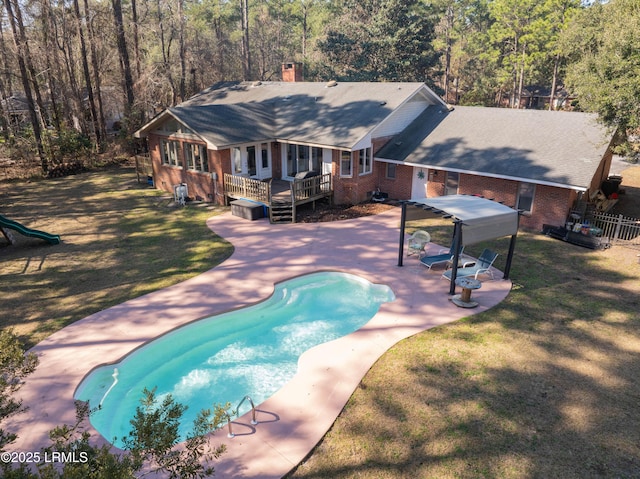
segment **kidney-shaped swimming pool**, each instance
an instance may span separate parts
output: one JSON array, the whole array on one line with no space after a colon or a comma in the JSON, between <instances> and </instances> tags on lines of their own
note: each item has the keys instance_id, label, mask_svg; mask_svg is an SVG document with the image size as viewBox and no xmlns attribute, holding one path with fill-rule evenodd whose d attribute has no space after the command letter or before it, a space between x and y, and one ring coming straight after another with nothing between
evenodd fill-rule
<instances>
[{"instance_id":1,"label":"kidney-shaped swimming pool","mask_svg":"<svg viewBox=\"0 0 640 479\"><path fill-rule=\"evenodd\" d=\"M269 398L295 376L299 355L315 346L342 337L364 326L377 313L382 303L395 300L394 295L388 286L371 283L360 277L341 272L321 272L298 277L276 285L272 297L256 305L192 322L145 344L116 363L98 367L85 377L76 390L74 397L87 402L94 411L89 418L93 427L116 446L122 446L121 439L129 434L130 423L143 395L143 388L157 388L156 394L159 400L170 393L178 402L188 406L182 421L180 432L184 439L198 412L215 404L237 403L246 395L250 395L256 405Z\"/></svg>"}]
</instances>

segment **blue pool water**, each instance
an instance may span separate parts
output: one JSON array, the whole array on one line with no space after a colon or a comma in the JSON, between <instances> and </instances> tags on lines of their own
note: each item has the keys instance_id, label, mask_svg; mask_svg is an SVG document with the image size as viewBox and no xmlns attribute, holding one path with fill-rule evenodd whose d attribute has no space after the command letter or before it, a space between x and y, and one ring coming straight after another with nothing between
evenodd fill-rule
<instances>
[{"instance_id":1,"label":"blue pool water","mask_svg":"<svg viewBox=\"0 0 640 479\"><path fill-rule=\"evenodd\" d=\"M249 395L257 405L270 397L295 375L299 356L310 348L346 335L362 327L376 314L381 304L395 299L390 287L373 284L357 276L335 271L305 275L276 285L274 293L269 299L256 305L191 323L149 342L114 364L99 367L86 376L76 390L75 398L88 402L91 409L102 406L89 416L91 423L108 441L121 446L121 439L127 435L131 427L129 422L140 403L143 389L157 387L156 395L160 400L168 394L188 407L182 422L181 433L183 439L200 410L229 402L233 409L245 395Z\"/></svg>"}]
</instances>

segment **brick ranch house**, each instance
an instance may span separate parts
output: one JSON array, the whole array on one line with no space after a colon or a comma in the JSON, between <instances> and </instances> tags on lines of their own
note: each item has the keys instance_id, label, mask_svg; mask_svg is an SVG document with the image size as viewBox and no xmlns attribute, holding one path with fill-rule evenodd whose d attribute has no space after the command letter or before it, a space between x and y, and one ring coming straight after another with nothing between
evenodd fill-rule
<instances>
[{"instance_id":1,"label":"brick ranch house","mask_svg":"<svg viewBox=\"0 0 640 479\"><path fill-rule=\"evenodd\" d=\"M367 201L377 189L394 199L410 199L449 194L471 194L482 195L526 210L520 225L539 230L543 223L562 225L576 199L597 190L609 171L611 156L609 145L611 138L589 113L530 111L473 107L449 107L423 83L385 83L301 82L293 74L288 82L227 82L216 84L177 106L165 110L135 133L138 138L147 138L156 187L173 193L176 185L186 184L189 198L223 204L234 198L246 197L269 204L270 198L255 192L273 180L284 180L296 184L311 173L327 179L328 191L335 204L352 204Z\"/></svg>"}]
</instances>

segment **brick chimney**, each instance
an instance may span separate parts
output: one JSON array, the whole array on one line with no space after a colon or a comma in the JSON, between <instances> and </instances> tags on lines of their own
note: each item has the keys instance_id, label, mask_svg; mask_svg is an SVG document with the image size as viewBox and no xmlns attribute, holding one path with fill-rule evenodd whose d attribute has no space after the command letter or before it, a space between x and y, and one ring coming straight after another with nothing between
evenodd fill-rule
<instances>
[{"instance_id":1,"label":"brick chimney","mask_svg":"<svg viewBox=\"0 0 640 479\"><path fill-rule=\"evenodd\" d=\"M303 82L302 68L302 64L294 62L286 62L282 64L282 82Z\"/></svg>"}]
</instances>

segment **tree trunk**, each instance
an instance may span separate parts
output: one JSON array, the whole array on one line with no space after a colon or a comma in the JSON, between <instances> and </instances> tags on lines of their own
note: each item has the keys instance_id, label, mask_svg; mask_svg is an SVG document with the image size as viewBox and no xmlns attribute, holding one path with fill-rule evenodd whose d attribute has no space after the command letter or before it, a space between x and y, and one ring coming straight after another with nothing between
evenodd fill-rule
<instances>
[{"instance_id":1,"label":"tree trunk","mask_svg":"<svg viewBox=\"0 0 640 479\"><path fill-rule=\"evenodd\" d=\"M136 0L131 0L132 20L134 49L136 69L137 78L139 79L141 75L141 64L139 44L138 18L137 9L137 4Z\"/></svg>"},{"instance_id":2,"label":"tree trunk","mask_svg":"<svg viewBox=\"0 0 640 479\"><path fill-rule=\"evenodd\" d=\"M158 19L158 23L160 32L160 43L162 54L164 73L166 75L171 91L171 104L174 105L177 103L177 95L170 63L171 36L169 34L169 40L167 43L165 36L165 29L164 14L160 0L157 0L156 3Z\"/></svg>"},{"instance_id":3,"label":"tree trunk","mask_svg":"<svg viewBox=\"0 0 640 479\"><path fill-rule=\"evenodd\" d=\"M55 64L56 56L52 60L52 55L45 55L45 69L43 74L47 79L47 87L51 104L50 112L51 120L56 131L60 131L62 127L61 110L58 104L58 94L60 90L57 84L56 75L52 74ZM50 5L48 1L40 1L41 15L38 20L40 28L42 29L43 41L43 46L46 52L58 53L51 38L52 34L51 19L52 15Z\"/></svg>"},{"instance_id":4,"label":"tree trunk","mask_svg":"<svg viewBox=\"0 0 640 479\"><path fill-rule=\"evenodd\" d=\"M554 60L554 65L552 79L552 83L549 102L549 111L555 110L554 103L556 94L556 90L557 78L560 60L560 55L561 54L557 53Z\"/></svg>"},{"instance_id":5,"label":"tree trunk","mask_svg":"<svg viewBox=\"0 0 640 479\"><path fill-rule=\"evenodd\" d=\"M88 98L94 134L98 151L102 151L103 147L103 141L100 128L93 88L93 83L91 79L91 73L89 69L89 65L86 46L84 29L82 25L82 19L80 13L79 4L78 0L73 0L73 6L80 43L81 57L83 71Z\"/></svg>"},{"instance_id":6,"label":"tree trunk","mask_svg":"<svg viewBox=\"0 0 640 479\"><path fill-rule=\"evenodd\" d=\"M35 70L31 54L22 16L18 1L16 1L14 13L19 35L23 42L22 53L28 74L28 78L31 82L31 87L36 103L36 117L40 123L41 131L47 128L45 120L46 111L38 83L38 77L45 72L44 71L39 73Z\"/></svg>"},{"instance_id":7,"label":"tree trunk","mask_svg":"<svg viewBox=\"0 0 640 479\"><path fill-rule=\"evenodd\" d=\"M308 6L303 2L301 6L302 10L302 56L306 61L307 53L307 47L308 25Z\"/></svg>"},{"instance_id":8,"label":"tree trunk","mask_svg":"<svg viewBox=\"0 0 640 479\"><path fill-rule=\"evenodd\" d=\"M87 32L89 37L91 62L93 71L93 76L95 88L95 97L97 101L98 115L98 127L104 142L106 139L106 123L104 113L104 108L102 98L102 85L96 49L96 38L93 27L88 2L88 0L84 0L84 14L87 27Z\"/></svg>"},{"instance_id":9,"label":"tree trunk","mask_svg":"<svg viewBox=\"0 0 640 479\"><path fill-rule=\"evenodd\" d=\"M78 83L75 66L76 64L72 39L74 35L70 32L64 30L61 36L63 43L60 47L63 53L65 62L65 66L69 80L70 96L69 94L70 108L70 113L69 120L76 130L88 136L88 130L83 112L82 97Z\"/></svg>"},{"instance_id":10,"label":"tree trunk","mask_svg":"<svg viewBox=\"0 0 640 479\"><path fill-rule=\"evenodd\" d=\"M524 86L525 68L526 56L526 45L527 44L523 45L521 65L520 64L519 80L517 96L517 103L519 109L521 106L521 102L522 94Z\"/></svg>"},{"instance_id":11,"label":"tree trunk","mask_svg":"<svg viewBox=\"0 0 640 479\"><path fill-rule=\"evenodd\" d=\"M38 114L36 110L31 83L29 76L28 63L30 54L22 23L22 17L17 3L15 7L15 14L11 0L4 0L5 7L7 11L8 18L11 25L14 41L18 55L17 56L23 88L26 98L38 154L41 163L41 167L44 174L48 174L48 161L44 149L42 138L41 122Z\"/></svg>"},{"instance_id":12,"label":"tree trunk","mask_svg":"<svg viewBox=\"0 0 640 479\"><path fill-rule=\"evenodd\" d=\"M179 31L179 45L180 67L180 79L179 90L180 100L184 101L187 95L186 90L186 60L185 35L185 19L183 11L183 0L178 0Z\"/></svg>"},{"instance_id":13,"label":"tree trunk","mask_svg":"<svg viewBox=\"0 0 640 479\"><path fill-rule=\"evenodd\" d=\"M71 76L65 82L65 63L61 58L60 51L65 52L64 44L59 44L59 37L57 34L58 27L50 0L42 0L41 4L45 17L42 22L45 35L45 39L44 46L50 54L47 57L48 77L49 89L51 97L53 112L53 121L58 132L67 127L77 127L73 120L75 109L73 105L77 95L75 90L71 91L70 87L71 81Z\"/></svg>"},{"instance_id":14,"label":"tree trunk","mask_svg":"<svg viewBox=\"0 0 640 479\"><path fill-rule=\"evenodd\" d=\"M451 59L452 43L451 32L453 28L454 16L453 5L448 5L446 15L445 40L445 64L443 84L444 88L444 96L445 102L450 103L449 94L449 89L451 70Z\"/></svg>"},{"instance_id":15,"label":"tree trunk","mask_svg":"<svg viewBox=\"0 0 640 479\"><path fill-rule=\"evenodd\" d=\"M8 100L12 91L11 80L11 76L9 73L9 62L7 52L7 47L4 41L4 31L2 27L2 22L0 22L0 50L2 61L2 71L7 72L7 75L0 76L0 98L3 100ZM3 130L4 139L7 140L14 134L12 121L8 110L9 104L7 101L5 108L0 102L0 113L2 116L0 120Z\"/></svg>"},{"instance_id":16,"label":"tree trunk","mask_svg":"<svg viewBox=\"0 0 640 479\"><path fill-rule=\"evenodd\" d=\"M251 62L249 40L249 19L248 0L241 0L242 16L242 46L243 68L244 81L249 81L251 78Z\"/></svg>"},{"instance_id":17,"label":"tree trunk","mask_svg":"<svg viewBox=\"0 0 640 479\"><path fill-rule=\"evenodd\" d=\"M121 0L112 0L113 14L117 39L117 46L120 62L121 69L123 76L123 86L126 98L125 113L128 122L135 121L131 116L133 112L135 98L134 96L133 83L128 52L126 42Z\"/></svg>"}]
</instances>

